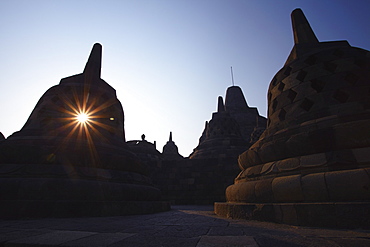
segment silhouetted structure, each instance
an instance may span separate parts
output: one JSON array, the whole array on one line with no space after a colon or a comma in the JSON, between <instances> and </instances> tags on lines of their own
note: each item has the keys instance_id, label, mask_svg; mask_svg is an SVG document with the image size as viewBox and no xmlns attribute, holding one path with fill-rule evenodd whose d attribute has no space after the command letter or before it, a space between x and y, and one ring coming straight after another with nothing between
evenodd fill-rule
<instances>
[{"instance_id":1,"label":"silhouetted structure","mask_svg":"<svg viewBox=\"0 0 370 247\"><path fill-rule=\"evenodd\" d=\"M161 193L157 188L153 187L150 179L146 175L145 168L135 154L130 152L125 140L123 109L116 96L115 90L100 78L102 48L100 44L95 44L93 48L83 73L62 79L59 85L51 87L40 99L23 128L4 140L0 141L0 217L33 217L88 216L114 215L157 212L169 209L169 203L161 201ZM86 122L78 122L79 114L85 114Z\"/></svg>"},{"instance_id":2,"label":"silhouetted structure","mask_svg":"<svg viewBox=\"0 0 370 247\"><path fill-rule=\"evenodd\" d=\"M170 132L169 141L164 145L162 155L164 160L182 160L183 158L184 157L180 155L178 151L178 147L176 145L174 141L173 143L172 136L172 132Z\"/></svg>"},{"instance_id":3,"label":"silhouetted structure","mask_svg":"<svg viewBox=\"0 0 370 247\"><path fill-rule=\"evenodd\" d=\"M162 191L164 198L171 201L176 204L211 204L216 201L225 200L225 188L232 183L239 170L237 163L237 157L249 147L252 134L257 129L265 129L262 124L266 124L266 118L259 116L257 109L248 107L242 92L239 87L234 86L227 89L226 97L228 98L227 102L228 112L225 108L222 97L218 97L218 103L217 112L213 113L210 122L206 122L206 126L200 139L200 142L188 159L184 159L178 153L177 147L172 140L172 133L170 133L170 139L163 148L162 158L161 162L151 163L150 168L153 181ZM261 124L261 128L257 126L258 118ZM147 156L146 163L150 163L150 161Z\"/></svg>"},{"instance_id":4,"label":"silhouetted structure","mask_svg":"<svg viewBox=\"0 0 370 247\"><path fill-rule=\"evenodd\" d=\"M301 10L297 9L292 12L292 21L295 44L284 66L272 79L268 92L268 127L257 142L239 157L239 165L242 171L235 180L235 184L228 187L226 191L227 203L215 203L216 214L237 218L259 219L299 225L350 227L370 227L370 181L369 177L370 163L370 55L368 51L350 46L347 41L319 42Z\"/></svg>"},{"instance_id":5,"label":"silhouetted structure","mask_svg":"<svg viewBox=\"0 0 370 247\"><path fill-rule=\"evenodd\" d=\"M212 114L212 119L205 124L205 128L199 140L199 145L195 148L193 152L188 158L193 159L222 158L231 157L236 158L251 145L251 140L255 140L259 132L254 130L259 127L264 130L266 126L266 118L259 115L257 108L250 108L247 104L240 87L236 86L232 86L227 89L225 105L221 96L218 99L218 111Z\"/></svg>"}]
</instances>

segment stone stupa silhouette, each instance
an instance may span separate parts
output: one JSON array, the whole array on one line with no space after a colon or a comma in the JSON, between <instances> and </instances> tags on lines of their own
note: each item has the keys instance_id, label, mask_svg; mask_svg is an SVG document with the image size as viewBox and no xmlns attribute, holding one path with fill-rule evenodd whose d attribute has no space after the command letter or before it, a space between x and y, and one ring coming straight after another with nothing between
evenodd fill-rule
<instances>
[{"instance_id":1,"label":"stone stupa silhouette","mask_svg":"<svg viewBox=\"0 0 370 247\"><path fill-rule=\"evenodd\" d=\"M40 99L23 128L6 139L0 141L0 186L1 190L0 217L29 217L94 216L146 213L169 210L169 203L161 201L161 192L152 185L151 181L146 175L146 168L141 163L135 154L131 153L125 141L124 116L122 107L113 88L100 78L101 70L102 46L95 43L83 73L68 77L61 80L59 85L51 87ZM81 114L85 117L85 121L79 121Z\"/></svg>"}]
</instances>

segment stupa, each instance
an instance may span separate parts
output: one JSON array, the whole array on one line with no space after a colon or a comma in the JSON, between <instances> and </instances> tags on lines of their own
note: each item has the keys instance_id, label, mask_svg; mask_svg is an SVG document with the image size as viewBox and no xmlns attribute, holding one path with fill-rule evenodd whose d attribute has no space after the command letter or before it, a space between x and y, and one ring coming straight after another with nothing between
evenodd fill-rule
<instances>
[{"instance_id":1,"label":"stupa","mask_svg":"<svg viewBox=\"0 0 370 247\"><path fill-rule=\"evenodd\" d=\"M172 139L172 132L170 132L169 141L168 140L164 146L163 145L163 150L162 155L164 160L182 160L184 157L179 154L177 145L175 143Z\"/></svg>"},{"instance_id":2,"label":"stupa","mask_svg":"<svg viewBox=\"0 0 370 247\"><path fill-rule=\"evenodd\" d=\"M199 140L199 144L194 150L192 154L190 154L189 159L201 159L216 158L237 157L241 153L246 150L247 141L243 139L239 126L237 122L225 109L223 99L220 95L218 98L218 107L217 112L212 113L212 119L205 124L205 128L202 135Z\"/></svg>"},{"instance_id":3,"label":"stupa","mask_svg":"<svg viewBox=\"0 0 370 247\"><path fill-rule=\"evenodd\" d=\"M238 163L242 170L235 180L235 183L226 189L227 203L215 203L215 212L219 215L236 218L257 219L299 225L339 227L370 227L370 52L362 49L350 46L348 41L319 42L301 10L296 8L291 14L295 44L283 68L273 78L268 89L268 126L258 141L239 157Z\"/></svg>"},{"instance_id":4,"label":"stupa","mask_svg":"<svg viewBox=\"0 0 370 247\"><path fill-rule=\"evenodd\" d=\"M169 203L161 201L161 192L153 186L151 180L146 176L145 169L136 155L131 152L125 142L124 119L123 109L114 89L100 78L101 68L102 46L95 43L83 73L62 79L58 85L52 87L41 97L23 128L6 139L0 141L0 217L42 217L87 216L119 215L157 212L169 209Z\"/></svg>"}]
</instances>

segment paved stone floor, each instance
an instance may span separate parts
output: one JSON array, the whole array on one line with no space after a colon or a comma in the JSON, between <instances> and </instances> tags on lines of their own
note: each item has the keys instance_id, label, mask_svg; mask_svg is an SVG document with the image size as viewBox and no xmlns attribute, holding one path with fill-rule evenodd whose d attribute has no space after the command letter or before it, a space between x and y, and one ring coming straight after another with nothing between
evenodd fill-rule
<instances>
[{"instance_id":1,"label":"paved stone floor","mask_svg":"<svg viewBox=\"0 0 370 247\"><path fill-rule=\"evenodd\" d=\"M213 212L213 206L173 206L171 211L156 214L129 216L82 218L61 218L14 220L0 220L0 246L136 246L190 246L202 247L207 246L249 246L253 247L278 246L286 246L290 247L297 246L370 246L370 231L360 230L338 230L318 228L299 227L263 222L226 219L216 216Z\"/></svg>"}]
</instances>

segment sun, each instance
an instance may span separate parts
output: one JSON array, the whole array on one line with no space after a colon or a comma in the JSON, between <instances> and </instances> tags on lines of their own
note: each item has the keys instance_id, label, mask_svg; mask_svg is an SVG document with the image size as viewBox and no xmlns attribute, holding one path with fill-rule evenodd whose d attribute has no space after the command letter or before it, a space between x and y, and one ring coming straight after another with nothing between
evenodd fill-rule
<instances>
[{"instance_id":1,"label":"sun","mask_svg":"<svg viewBox=\"0 0 370 247\"><path fill-rule=\"evenodd\" d=\"M89 118L89 115L85 113L81 112L83 113L79 113L76 117L77 121L80 123L84 123L88 122Z\"/></svg>"}]
</instances>

